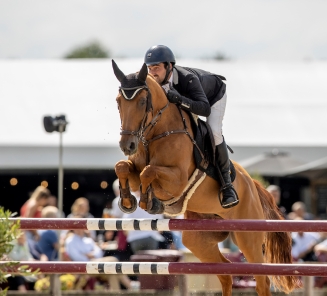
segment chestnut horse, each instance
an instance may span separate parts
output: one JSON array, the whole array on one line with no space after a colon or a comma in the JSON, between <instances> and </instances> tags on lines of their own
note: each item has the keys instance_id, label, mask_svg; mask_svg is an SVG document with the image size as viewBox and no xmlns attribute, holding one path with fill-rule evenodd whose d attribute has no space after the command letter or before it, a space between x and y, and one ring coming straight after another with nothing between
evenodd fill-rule
<instances>
[{"instance_id":1,"label":"chestnut horse","mask_svg":"<svg viewBox=\"0 0 327 296\"><path fill-rule=\"evenodd\" d=\"M135 198L131 195L130 190L135 191L141 189L141 196L140 207L151 212L153 206L153 200L166 201L181 195L196 167L193 155L194 145L190 139L193 135L192 131L187 129L191 124L188 115L174 104L170 104L163 89L148 72L145 63L139 73L125 75L112 60L115 75L121 84L119 94L116 98L121 120L121 132L120 147L129 160L120 160L115 166L115 170L120 182L121 190L120 208L126 212L133 212L137 206ZM218 199L219 185L214 179L206 176L203 181L195 190L187 205L184 217L188 219L283 219L280 214L272 196L237 163L233 162L236 172L236 178L233 184L239 196L239 205L228 209L223 209ZM290 234L283 232L276 233L266 232L234 232L230 233L234 242L243 253L249 263L291 263L291 241ZM221 254L217 244L227 238L229 232L202 232L184 231L183 236L183 243L201 262L231 262ZM272 282L276 288L288 293L298 286L297 278L292 276L271 276ZM255 275L257 294L264 296L271 295L270 288L270 279L264 275ZM222 285L223 296L232 296L232 275L217 275Z\"/></svg>"}]
</instances>

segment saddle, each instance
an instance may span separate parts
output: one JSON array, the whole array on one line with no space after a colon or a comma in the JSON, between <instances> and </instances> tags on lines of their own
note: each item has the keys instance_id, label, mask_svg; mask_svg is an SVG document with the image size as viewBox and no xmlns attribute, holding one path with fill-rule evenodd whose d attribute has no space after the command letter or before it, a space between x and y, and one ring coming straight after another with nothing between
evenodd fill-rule
<instances>
[{"instance_id":1,"label":"saddle","mask_svg":"<svg viewBox=\"0 0 327 296\"><path fill-rule=\"evenodd\" d=\"M207 175L215 180L220 184L219 173L215 164L216 152L214 140L211 128L206 122L196 117L191 113L187 112L191 120L191 127L195 136L192 140L194 145L193 152L196 164L196 169L190 179L181 196L173 198L167 201L161 201L164 205L164 213L168 216L177 216L183 214L187 207L188 202L197 188L202 182ZM235 168L232 162L230 161L231 182L235 181L236 173Z\"/></svg>"},{"instance_id":2,"label":"saddle","mask_svg":"<svg viewBox=\"0 0 327 296\"><path fill-rule=\"evenodd\" d=\"M220 182L219 173L215 164L216 155L216 151L214 139L212 131L208 123L204 121L190 113L187 114L190 116L192 129L194 134L195 145L193 152L196 164L196 167L218 182ZM232 183L235 180L236 174L235 168L232 162L230 160L230 165L231 179ZM233 151L228 147L231 152Z\"/></svg>"}]
</instances>

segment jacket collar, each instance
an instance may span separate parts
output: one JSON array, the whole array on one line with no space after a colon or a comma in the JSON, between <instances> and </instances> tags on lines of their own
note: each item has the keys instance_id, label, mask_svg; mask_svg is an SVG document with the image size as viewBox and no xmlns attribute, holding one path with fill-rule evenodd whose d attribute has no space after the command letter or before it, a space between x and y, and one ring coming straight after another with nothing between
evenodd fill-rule
<instances>
[{"instance_id":1,"label":"jacket collar","mask_svg":"<svg viewBox=\"0 0 327 296\"><path fill-rule=\"evenodd\" d=\"M178 80L178 73L176 69L174 67L173 70L173 84L176 85L177 85L179 81Z\"/></svg>"}]
</instances>

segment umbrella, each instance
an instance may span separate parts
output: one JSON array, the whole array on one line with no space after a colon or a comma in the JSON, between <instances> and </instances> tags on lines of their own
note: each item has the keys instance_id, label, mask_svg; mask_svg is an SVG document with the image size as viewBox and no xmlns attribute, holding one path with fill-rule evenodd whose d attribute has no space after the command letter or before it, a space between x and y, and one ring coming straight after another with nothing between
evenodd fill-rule
<instances>
[{"instance_id":1,"label":"umbrella","mask_svg":"<svg viewBox=\"0 0 327 296\"><path fill-rule=\"evenodd\" d=\"M270 152L264 153L248 159L238 162L251 174L257 174L269 176L283 176L287 175L289 170L304 164L304 162L289 155L289 153L280 151L278 149L274 149Z\"/></svg>"}]
</instances>

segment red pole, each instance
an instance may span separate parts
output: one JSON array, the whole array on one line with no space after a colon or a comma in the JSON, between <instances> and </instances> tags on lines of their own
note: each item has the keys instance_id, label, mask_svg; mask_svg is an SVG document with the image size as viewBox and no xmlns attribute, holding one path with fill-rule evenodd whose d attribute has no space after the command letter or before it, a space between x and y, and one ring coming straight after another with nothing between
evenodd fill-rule
<instances>
[{"instance_id":1,"label":"red pole","mask_svg":"<svg viewBox=\"0 0 327 296\"><path fill-rule=\"evenodd\" d=\"M270 264L248 263L173 263L167 263L169 274L212 274L235 275L274 275L297 276L320 276L327 277L327 264ZM15 274L20 272L16 270L19 266L26 265L33 271L39 269L40 273L51 274L60 274L65 273L80 274L84 274L88 273L86 267L88 263L82 262L32 262L29 261L25 262L20 262L20 264L6 271ZM117 265L124 266L125 262L101 262L96 262L96 264L103 265L107 264L113 266ZM133 264L150 264L155 265L161 263L155 262L143 262L139 263L133 262ZM5 261L0 262L0 269L4 269L1 266ZM99 269L91 269L95 271ZM93 272L89 272L89 274L93 274ZM128 274L134 274L132 272Z\"/></svg>"},{"instance_id":2,"label":"red pole","mask_svg":"<svg viewBox=\"0 0 327 296\"><path fill-rule=\"evenodd\" d=\"M304 221L275 220L238 220L206 219L201 220L179 219L154 220L148 219L148 221L153 221L155 226L154 226L153 230L169 230L192 231L233 231L250 232L254 231L277 232L327 232L327 220L321 220ZM95 230L99 229L112 230L132 230L130 229L124 229L124 221L129 220L127 219L47 219L23 218L21 219L9 219L12 221L20 220L21 229L29 230L38 229L65 229L69 230L78 229L90 229ZM106 228L106 222L110 222L111 227ZM93 222L91 227L87 224L92 220ZM139 221L136 219L129 219L133 221ZM140 225L145 221L140 221ZM164 221L168 223L159 223ZM128 225L134 225L132 222ZM151 229L142 229L145 230L152 230Z\"/></svg>"}]
</instances>

